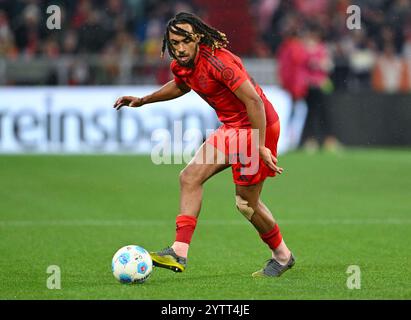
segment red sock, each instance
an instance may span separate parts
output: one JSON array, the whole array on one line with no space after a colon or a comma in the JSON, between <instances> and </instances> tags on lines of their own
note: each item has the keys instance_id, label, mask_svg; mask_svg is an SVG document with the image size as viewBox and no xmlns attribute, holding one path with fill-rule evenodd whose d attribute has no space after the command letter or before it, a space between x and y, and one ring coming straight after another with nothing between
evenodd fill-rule
<instances>
[{"instance_id":1,"label":"red sock","mask_svg":"<svg viewBox=\"0 0 411 320\"><path fill-rule=\"evenodd\" d=\"M192 236L196 226L197 220L197 218L193 216L183 215L178 215L176 218L176 241L185 243L190 244Z\"/></svg>"},{"instance_id":2,"label":"red sock","mask_svg":"<svg viewBox=\"0 0 411 320\"><path fill-rule=\"evenodd\" d=\"M280 244L282 241L282 236L277 223L272 230L264 234L260 234L261 239L274 251Z\"/></svg>"}]
</instances>

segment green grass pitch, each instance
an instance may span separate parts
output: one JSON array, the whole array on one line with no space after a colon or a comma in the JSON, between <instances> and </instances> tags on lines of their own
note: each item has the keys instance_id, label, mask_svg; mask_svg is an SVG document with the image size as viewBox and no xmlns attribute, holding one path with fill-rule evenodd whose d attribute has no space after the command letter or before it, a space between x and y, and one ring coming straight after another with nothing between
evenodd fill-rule
<instances>
[{"instance_id":1,"label":"green grass pitch","mask_svg":"<svg viewBox=\"0 0 411 320\"><path fill-rule=\"evenodd\" d=\"M250 274L259 269L270 256L268 249L251 226L235 209L234 188L229 169L206 182L202 211L192 243L186 272L179 274L156 268L144 285L121 285L111 275L111 257L117 249L128 244L138 244L149 250L162 249L173 242L179 195L178 175L183 165L154 165L149 157L131 156L0 156L0 299L265 299L411 299L411 150L349 149L338 155L323 153L312 155L294 152L279 157L279 164L285 168L284 175L266 181L262 197L279 222L285 240L297 258L296 266L278 279L253 279ZM51 264L61 267L61 290L47 290L47 269ZM347 289L347 267L357 264L361 271L361 289Z\"/></svg>"}]
</instances>

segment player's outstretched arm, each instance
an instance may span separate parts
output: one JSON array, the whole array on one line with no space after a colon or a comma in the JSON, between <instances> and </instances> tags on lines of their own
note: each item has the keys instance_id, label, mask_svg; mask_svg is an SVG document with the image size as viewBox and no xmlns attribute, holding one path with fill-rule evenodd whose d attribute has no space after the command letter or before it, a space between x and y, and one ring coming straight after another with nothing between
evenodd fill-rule
<instances>
[{"instance_id":1,"label":"player's outstretched arm","mask_svg":"<svg viewBox=\"0 0 411 320\"><path fill-rule=\"evenodd\" d=\"M132 107L134 108L142 106L146 104L163 101L171 100L179 97L185 94L191 90L188 86L181 85L177 85L175 81L171 80L157 91L156 91L151 94L141 98L139 97L127 96L123 96L117 99L113 106L116 110L120 110L124 106Z\"/></svg>"}]
</instances>

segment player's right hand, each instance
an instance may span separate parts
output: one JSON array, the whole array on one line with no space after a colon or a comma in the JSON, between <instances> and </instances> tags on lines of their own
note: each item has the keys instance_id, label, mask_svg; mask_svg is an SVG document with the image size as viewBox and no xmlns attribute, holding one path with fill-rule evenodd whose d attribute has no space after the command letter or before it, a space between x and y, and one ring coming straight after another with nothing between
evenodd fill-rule
<instances>
[{"instance_id":1,"label":"player's right hand","mask_svg":"<svg viewBox=\"0 0 411 320\"><path fill-rule=\"evenodd\" d=\"M115 110L120 110L123 106L134 107L139 107L143 105L144 103L142 98L135 97L131 96L123 96L119 98L118 98L114 104L113 108L117 109Z\"/></svg>"}]
</instances>

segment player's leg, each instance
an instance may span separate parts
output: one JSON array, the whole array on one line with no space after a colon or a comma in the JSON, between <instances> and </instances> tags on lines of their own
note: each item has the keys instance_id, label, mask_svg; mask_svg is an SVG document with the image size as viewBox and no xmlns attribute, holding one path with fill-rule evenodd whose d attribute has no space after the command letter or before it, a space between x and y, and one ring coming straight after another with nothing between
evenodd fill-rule
<instances>
[{"instance_id":1,"label":"player's leg","mask_svg":"<svg viewBox=\"0 0 411 320\"><path fill-rule=\"evenodd\" d=\"M212 145L206 142L204 142L188 165L180 172L180 214L196 217L197 218L200 212L202 200L203 184L214 175L229 167L229 166L226 156Z\"/></svg>"},{"instance_id":2,"label":"player's leg","mask_svg":"<svg viewBox=\"0 0 411 320\"><path fill-rule=\"evenodd\" d=\"M172 247L179 256L186 257L193 232L201 209L203 190L203 184L214 175L229 167L224 154L206 141L200 148L188 165L184 168L180 174L180 213L176 219L177 230L176 239Z\"/></svg>"},{"instance_id":3,"label":"player's leg","mask_svg":"<svg viewBox=\"0 0 411 320\"><path fill-rule=\"evenodd\" d=\"M176 237L174 242L171 247L158 252L150 252L154 265L170 269L177 272L183 272L186 265L189 246L196 226L201 207L203 190L203 185L209 178L230 166L224 154L206 141L200 148L188 165L184 168L180 174L180 213L176 218Z\"/></svg>"},{"instance_id":4,"label":"player's leg","mask_svg":"<svg viewBox=\"0 0 411 320\"><path fill-rule=\"evenodd\" d=\"M257 215L255 215L253 220L251 221L256 228L259 232L261 234L266 234L270 232L273 228L278 227L277 223L271 212L263 202L259 199L258 205L256 211ZM281 241L278 245L274 245L272 249L272 257L282 264L286 264L290 258L291 253L286 245L284 240L281 235ZM258 225L260 229L257 229Z\"/></svg>"},{"instance_id":5,"label":"player's leg","mask_svg":"<svg viewBox=\"0 0 411 320\"><path fill-rule=\"evenodd\" d=\"M245 186L236 185L236 205L239 211L251 222L258 232L262 240L268 245L272 252L272 258L263 270L258 271L252 275L254 276L278 276L288 269L292 267L294 263L294 259L282 236L278 225L270 211L261 200L260 196L263 185L263 181L255 185Z\"/></svg>"}]
</instances>

